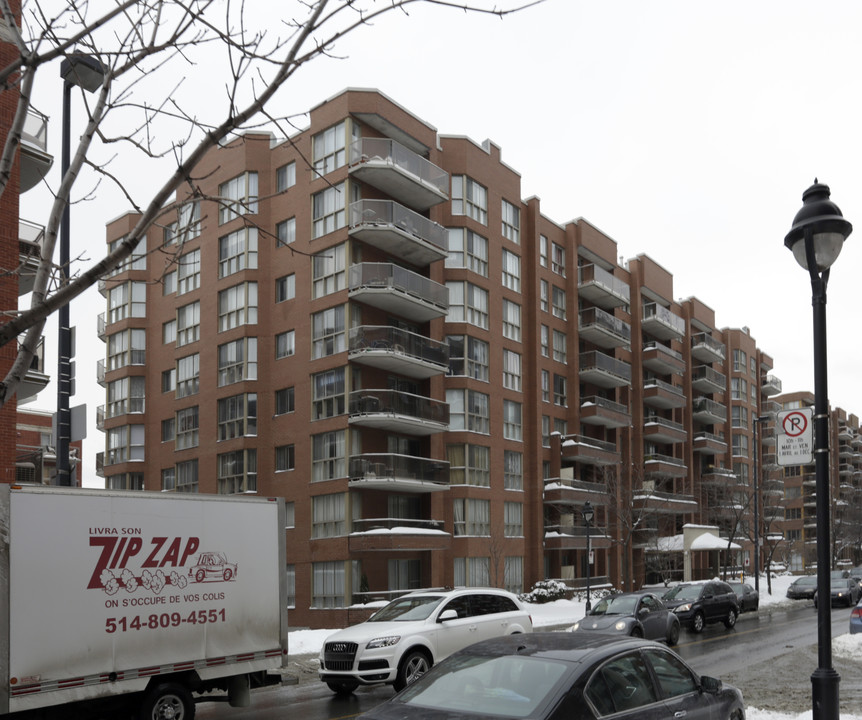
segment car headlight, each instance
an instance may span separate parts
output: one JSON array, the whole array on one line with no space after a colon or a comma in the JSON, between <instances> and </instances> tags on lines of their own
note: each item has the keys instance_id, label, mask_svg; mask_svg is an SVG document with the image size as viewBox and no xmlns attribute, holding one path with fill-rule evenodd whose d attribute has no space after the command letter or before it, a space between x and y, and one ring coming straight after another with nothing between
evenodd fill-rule
<instances>
[{"instance_id":1,"label":"car headlight","mask_svg":"<svg viewBox=\"0 0 862 720\"><path fill-rule=\"evenodd\" d=\"M676 613L687 612L691 610L692 606L692 604L690 603L686 603L674 609L675 614Z\"/></svg>"},{"instance_id":2,"label":"car headlight","mask_svg":"<svg viewBox=\"0 0 862 720\"><path fill-rule=\"evenodd\" d=\"M580 626L580 622L575 622L568 630L573 632L578 630Z\"/></svg>"},{"instance_id":3,"label":"car headlight","mask_svg":"<svg viewBox=\"0 0 862 720\"><path fill-rule=\"evenodd\" d=\"M383 637L375 638L368 642L365 649L373 649L394 646L400 641L400 636L385 636Z\"/></svg>"},{"instance_id":4,"label":"car headlight","mask_svg":"<svg viewBox=\"0 0 862 720\"><path fill-rule=\"evenodd\" d=\"M626 622L621 620L615 624L615 630L620 631L624 631L626 628Z\"/></svg>"}]
</instances>

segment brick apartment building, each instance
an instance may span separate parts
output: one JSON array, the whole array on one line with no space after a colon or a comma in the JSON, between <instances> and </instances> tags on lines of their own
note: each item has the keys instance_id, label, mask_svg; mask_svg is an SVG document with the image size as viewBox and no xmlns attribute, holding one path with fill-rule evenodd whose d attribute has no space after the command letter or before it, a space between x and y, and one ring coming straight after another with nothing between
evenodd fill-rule
<instances>
[{"instance_id":1,"label":"brick apartment building","mask_svg":"<svg viewBox=\"0 0 862 720\"><path fill-rule=\"evenodd\" d=\"M751 505L758 455L762 516L778 536L783 519L782 480L774 462L773 426L782 384L772 374L773 362L746 329L718 329L713 310L696 297L676 302L671 273L645 254L621 263L615 241L583 218L561 225L543 215L538 197L523 198L520 178L493 143L439 135L434 128L375 90L347 90L310 110L310 128L286 140L252 132L208 154L179 203L124 266L101 285L108 304L99 331L108 348L99 373L107 398L98 418L107 440L97 465L108 489L277 495L288 500L288 574L293 600L292 626L334 627L357 618L347 607L419 587L490 584L521 592L547 576L578 582L587 572L587 530L581 513L586 502L593 506L591 575L623 588L657 576L663 538L679 535L684 524L711 524L744 548L738 553L696 552L692 566L702 575L721 564L744 564L751 556ZM107 243L116 243L135 225L131 213L108 224ZM848 445L859 449L858 421L851 417Z\"/></svg>"}]
</instances>

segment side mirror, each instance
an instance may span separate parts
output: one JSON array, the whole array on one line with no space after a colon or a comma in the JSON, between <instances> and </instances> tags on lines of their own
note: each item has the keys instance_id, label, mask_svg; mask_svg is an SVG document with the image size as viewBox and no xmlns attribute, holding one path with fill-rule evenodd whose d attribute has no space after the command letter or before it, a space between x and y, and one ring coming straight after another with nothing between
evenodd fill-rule
<instances>
[{"instance_id":1,"label":"side mirror","mask_svg":"<svg viewBox=\"0 0 862 720\"><path fill-rule=\"evenodd\" d=\"M702 691L711 694L716 694L722 689L722 680L708 676L702 676L700 679L700 687Z\"/></svg>"},{"instance_id":2,"label":"side mirror","mask_svg":"<svg viewBox=\"0 0 862 720\"><path fill-rule=\"evenodd\" d=\"M453 609L447 609L442 612L438 619L438 622L445 622L445 621L457 619L458 617L457 611Z\"/></svg>"}]
</instances>

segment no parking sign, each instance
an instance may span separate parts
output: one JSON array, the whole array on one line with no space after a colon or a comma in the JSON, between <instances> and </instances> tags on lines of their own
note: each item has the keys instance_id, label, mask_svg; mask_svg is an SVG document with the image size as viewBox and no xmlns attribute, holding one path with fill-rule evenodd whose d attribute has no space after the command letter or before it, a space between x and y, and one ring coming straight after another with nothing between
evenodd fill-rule
<instances>
[{"instance_id":1,"label":"no parking sign","mask_svg":"<svg viewBox=\"0 0 862 720\"><path fill-rule=\"evenodd\" d=\"M808 407L778 412L777 445L777 460L779 465L786 466L811 464L813 460L813 409Z\"/></svg>"}]
</instances>

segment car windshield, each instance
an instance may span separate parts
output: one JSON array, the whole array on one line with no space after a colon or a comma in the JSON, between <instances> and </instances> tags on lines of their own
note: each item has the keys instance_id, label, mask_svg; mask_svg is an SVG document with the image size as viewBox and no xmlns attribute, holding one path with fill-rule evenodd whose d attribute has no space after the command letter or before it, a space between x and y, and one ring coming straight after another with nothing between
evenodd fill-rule
<instances>
[{"instance_id":1,"label":"car windshield","mask_svg":"<svg viewBox=\"0 0 862 720\"><path fill-rule=\"evenodd\" d=\"M423 676L406 688L398 698L398 702L408 705L432 709L436 712L449 711L459 716L472 715L483 717L522 718L531 716L552 692L568 669L567 664L543 658L519 656L479 656L463 655L449 659L446 664Z\"/></svg>"},{"instance_id":2,"label":"car windshield","mask_svg":"<svg viewBox=\"0 0 862 720\"><path fill-rule=\"evenodd\" d=\"M736 594L740 594L744 592L744 584L740 583L728 583Z\"/></svg>"},{"instance_id":3,"label":"car windshield","mask_svg":"<svg viewBox=\"0 0 862 720\"><path fill-rule=\"evenodd\" d=\"M443 601L443 597L435 595L424 595L426 596L405 597L394 600L374 614L367 622L416 621L427 619L437 606Z\"/></svg>"},{"instance_id":4,"label":"car windshield","mask_svg":"<svg viewBox=\"0 0 862 720\"><path fill-rule=\"evenodd\" d=\"M836 589L844 589L846 590L849 586L848 579L844 578L837 578L833 577L831 580L831 588Z\"/></svg>"},{"instance_id":5,"label":"car windshield","mask_svg":"<svg viewBox=\"0 0 862 720\"><path fill-rule=\"evenodd\" d=\"M815 585L817 581L816 576L807 576L798 579L791 584L797 586L811 585Z\"/></svg>"},{"instance_id":6,"label":"car windshield","mask_svg":"<svg viewBox=\"0 0 862 720\"><path fill-rule=\"evenodd\" d=\"M589 614L592 615L631 615L635 612L638 600L637 596L612 596L603 599L595 606Z\"/></svg>"},{"instance_id":7,"label":"car windshield","mask_svg":"<svg viewBox=\"0 0 862 720\"><path fill-rule=\"evenodd\" d=\"M667 592L663 597L667 600L695 600L699 598L702 590L702 585L678 585Z\"/></svg>"}]
</instances>

